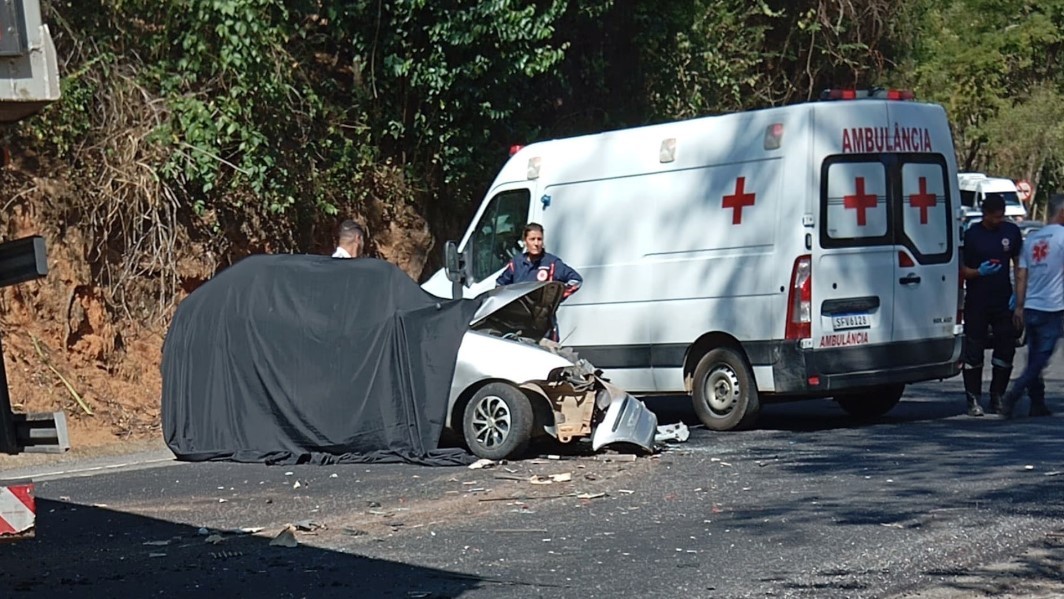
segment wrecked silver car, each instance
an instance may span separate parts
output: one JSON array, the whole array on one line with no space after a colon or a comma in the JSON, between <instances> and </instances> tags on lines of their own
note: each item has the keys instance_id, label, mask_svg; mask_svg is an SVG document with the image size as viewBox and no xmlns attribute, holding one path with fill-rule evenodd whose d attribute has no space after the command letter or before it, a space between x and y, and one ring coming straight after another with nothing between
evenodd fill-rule
<instances>
[{"instance_id":1,"label":"wrecked silver car","mask_svg":"<svg viewBox=\"0 0 1064 599\"><path fill-rule=\"evenodd\" d=\"M513 285L488 292L462 340L450 391L447 427L462 436L471 452L482 458L503 459L520 455L534 437L547 435L564 444L589 436L593 451L614 444L625 444L653 452L657 423L656 416L640 401L604 379L595 367L572 352L545 338L552 325L555 312L562 298L564 286L557 282L538 282Z\"/></svg>"}]
</instances>

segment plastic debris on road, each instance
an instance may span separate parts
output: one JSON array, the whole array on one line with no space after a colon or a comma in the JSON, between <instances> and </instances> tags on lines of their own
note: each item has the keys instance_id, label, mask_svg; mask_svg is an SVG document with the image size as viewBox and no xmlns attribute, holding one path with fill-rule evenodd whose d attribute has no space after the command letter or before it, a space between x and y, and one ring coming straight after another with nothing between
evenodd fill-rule
<instances>
[{"instance_id":1,"label":"plastic debris on road","mask_svg":"<svg viewBox=\"0 0 1064 599\"><path fill-rule=\"evenodd\" d=\"M543 485L557 483L568 482L572 481L572 472L565 472L565 473L545 475L547 476L539 475L533 475L527 480L532 484L539 485Z\"/></svg>"},{"instance_id":2,"label":"plastic debris on road","mask_svg":"<svg viewBox=\"0 0 1064 599\"><path fill-rule=\"evenodd\" d=\"M291 525L287 525L275 538L270 541L269 546L276 546L293 548L299 546L295 536L295 527Z\"/></svg>"},{"instance_id":3,"label":"plastic debris on road","mask_svg":"<svg viewBox=\"0 0 1064 599\"><path fill-rule=\"evenodd\" d=\"M309 519L300 521L294 523L294 526L298 531L311 532L321 529L326 529L325 525Z\"/></svg>"},{"instance_id":4,"label":"plastic debris on road","mask_svg":"<svg viewBox=\"0 0 1064 599\"><path fill-rule=\"evenodd\" d=\"M675 424L658 426L655 438L655 443L662 443L671 441L676 442L686 442L690 435L688 427L682 421Z\"/></svg>"}]
</instances>

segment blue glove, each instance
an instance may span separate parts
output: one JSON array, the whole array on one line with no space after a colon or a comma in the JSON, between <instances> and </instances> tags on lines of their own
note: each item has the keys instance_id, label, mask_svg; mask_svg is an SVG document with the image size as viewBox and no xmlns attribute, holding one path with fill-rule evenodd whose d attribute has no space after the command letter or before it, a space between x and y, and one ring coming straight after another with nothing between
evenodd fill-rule
<instances>
[{"instance_id":1,"label":"blue glove","mask_svg":"<svg viewBox=\"0 0 1064 599\"><path fill-rule=\"evenodd\" d=\"M1015 310L1016 308L1016 299L1015 294L1010 295L1009 305L1008 303L1009 310Z\"/></svg>"},{"instance_id":2,"label":"blue glove","mask_svg":"<svg viewBox=\"0 0 1064 599\"><path fill-rule=\"evenodd\" d=\"M986 276L997 273L1002 267L1001 263L995 264L988 260L979 265L978 272L980 276Z\"/></svg>"}]
</instances>

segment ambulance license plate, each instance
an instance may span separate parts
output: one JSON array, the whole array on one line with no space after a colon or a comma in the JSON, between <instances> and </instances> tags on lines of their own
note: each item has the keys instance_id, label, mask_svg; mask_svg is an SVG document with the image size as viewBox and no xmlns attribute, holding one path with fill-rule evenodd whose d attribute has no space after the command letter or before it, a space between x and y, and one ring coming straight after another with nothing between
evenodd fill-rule
<instances>
[{"instance_id":1,"label":"ambulance license plate","mask_svg":"<svg viewBox=\"0 0 1064 599\"><path fill-rule=\"evenodd\" d=\"M833 327L836 331L841 330L867 328L871 327L870 326L869 314L846 314L844 315L837 315L833 316Z\"/></svg>"}]
</instances>

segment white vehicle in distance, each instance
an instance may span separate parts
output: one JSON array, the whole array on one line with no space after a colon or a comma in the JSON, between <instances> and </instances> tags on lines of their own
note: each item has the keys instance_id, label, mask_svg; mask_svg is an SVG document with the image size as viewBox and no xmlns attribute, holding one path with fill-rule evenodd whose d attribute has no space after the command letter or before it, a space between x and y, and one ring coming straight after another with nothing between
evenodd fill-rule
<instances>
[{"instance_id":1,"label":"white vehicle in distance","mask_svg":"<svg viewBox=\"0 0 1064 599\"><path fill-rule=\"evenodd\" d=\"M1004 200L1006 208L1005 217L1016 222L1021 222L1027 218L1027 211L1020 199L1016 185L1011 179L995 177L990 177L982 173L958 173L958 186L965 220L981 219L981 204L987 197L998 196Z\"/></svg>"}]
</instances>

